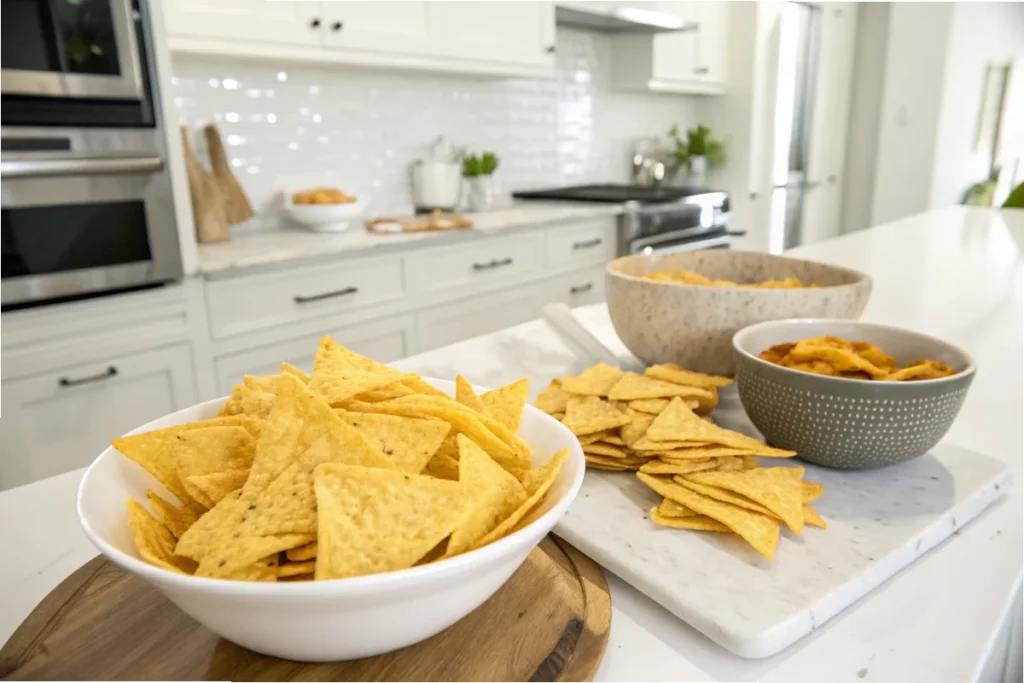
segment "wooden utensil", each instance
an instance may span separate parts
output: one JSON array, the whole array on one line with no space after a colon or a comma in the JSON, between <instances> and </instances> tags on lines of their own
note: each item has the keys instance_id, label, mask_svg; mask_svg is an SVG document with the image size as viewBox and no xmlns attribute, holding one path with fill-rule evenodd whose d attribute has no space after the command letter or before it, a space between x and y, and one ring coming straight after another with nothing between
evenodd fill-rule
<instances>
[{"instance_id":1,"label":"wooden utensil","mask_svg":"<svg viewBox=\"0 0 1024 683\"><path fill-rule=\"evenodd\" d=\"M96 680L323 680L346 681L375 680L459 680L560 681L591 680L601 662L609 633L611 613L610 596L601 568L569 544L549 536L538 546L505 585L484 604L447 630L418 644L381 656L345 662L305 664L257 654L220 638L187 616L144 580L121 571L101 556L90 561L53 590L20 626L0 652L0 677L5 679Z\"/></svg>"},{"instance_id":2,"label":"wooden utensil","mask_svg":"<svg viewBox=\"0 0 1024 683\"><path fill-rule=\"evenodd\" d=\"M230 225L235 225L254 217L253 208L229 165L219 131L215 124L207 124L204 129L213 176L219 188L225 204L227 218Z\"/></svg>"},{"instance_id":3,"label":"wooden utensil","mask_svg":"<svg viewBox=\"0 0 1024 683\"><path fill-rule=\"evenodd\" d=\"M182 126L180 130L194 220L197 241L203 244L229 241L230 236L225 206L218 185L197 159L190 146L187 127Z\"/></svg>"}]
</instances>

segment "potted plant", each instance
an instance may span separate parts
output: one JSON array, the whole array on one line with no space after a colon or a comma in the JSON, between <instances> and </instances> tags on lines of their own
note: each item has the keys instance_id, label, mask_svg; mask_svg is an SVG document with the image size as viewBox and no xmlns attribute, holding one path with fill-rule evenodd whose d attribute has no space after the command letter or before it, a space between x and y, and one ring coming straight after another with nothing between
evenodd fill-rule
<instances>
[{"instance_id":1,"label":"potted plant","mask_svg":"<svg viewBox=\"0 0 1024 683\"><path fill-rule=\"evenodd\" d=\"M689 172L689 177L687 181L690 185L701 187L706 186L708 169L724 164L726 160L725 146L724 141L712 137L710 129L701 123L698 127L687 130L685 140L680 134L678 125L673 125L668 134L675 147L675 156L676 169L687 168Z\"/></svg>"},{"instance_id":2,"label":"potted plant","mask_svg":"<svg viewBox=\"0 0 1024 683\"><path fill-rule=\"evenodd\" d=\"M462 173L469 186L468 199L468 204L471 211L482 211L491 207L495 200L495 193L493 175L499 164L499 159L494 152L485 151L480 154L468 154L463 158Z\"/></svg>"}]
</instances>

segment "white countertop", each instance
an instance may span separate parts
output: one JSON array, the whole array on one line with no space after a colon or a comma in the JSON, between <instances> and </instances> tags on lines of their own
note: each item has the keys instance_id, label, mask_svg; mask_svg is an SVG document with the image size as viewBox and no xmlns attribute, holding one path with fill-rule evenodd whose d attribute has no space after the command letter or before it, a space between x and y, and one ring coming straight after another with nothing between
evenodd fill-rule
<instances>
[{"instance_id":1,"label":"white countertop","mask_svg":"<svg viewBox=\"0 0 1024 683\"><path fill-rule=\"evenodd\" d=\"M765 660L743 660L725 651L614 576L608 575L613 607L611 636L598 680L754 680L784 682L809 680L850 681L970 681L989 678L993 670L982 671L1020 586L1022 547L1022 374L1024 370L1024 262L1019 245L1024 237L1024 213L957 208L918 216L794 251L796 255L860 269L873 276L875 289L863 319L910 327L965 347L979 363L978 375L946 441L1006 460L1013 481L1004 499L913 565L788 650ZM81 472L73 472L0 494L0 547L16 550L17 560L0 564L0 639L5 640L44 595L95 553L76 524L73 495ZM533 322L407 359L396 365L436 377L453 377L457 370L478 384L495 385L529 375L535 393L551 377L580 369L583 363L559 336L542 321ZM603 305L577 310L580 320L626 360L630 357L613 332Z\"/></svg>"},{"instance_id":2,"label":"white countertop","mask_svg":"<svg viewBox=\"0 0 1024 683\"><path fill-rule=\"evenodd\" d=\"M233 234L230 242L219 244L198 245L198 270L207 277L223 276L227 270L273 265L295 260L310 259L367 252L377 253L395 248L404 248L410 243L424 242L430 245L487 237L501 231L563 221L603 216L616 216L622 212L621 204L579 202L556 202L528 201L514 203L510 208L465 215L474 222L474 229L433 232L390 234L371 233L364 228L361 220L343 233L318 233L288 224L282 219L279 227L274 229Z\"/></svg>"}]
</instances>

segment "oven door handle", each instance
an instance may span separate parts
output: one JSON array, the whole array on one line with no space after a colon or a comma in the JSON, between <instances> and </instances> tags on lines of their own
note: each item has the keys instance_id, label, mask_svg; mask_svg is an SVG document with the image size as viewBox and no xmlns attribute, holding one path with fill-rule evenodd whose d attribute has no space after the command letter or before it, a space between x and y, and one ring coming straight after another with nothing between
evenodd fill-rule
<instances>
[{"instance_id":1,"label":"oven door handle","mask_svg":"<svg viewBox=\"0 0 1024 683\"><path fill-rule=\"evenodd\" d=\"M24 159L0 161L0 178L55 177L73 175L88 175L142 173L151 173L159 171L164 168L164 160L155 156L141 157L62 158L50 159Z\"/></svg>"},{"instance_id":2,"label":"oven door handle","mask_svg":"<svg viewBox=\"0 0 1024 683\"><path fill-rule=\"evenodd\" d=\"M701 240L697 240L681 242L666 242L659 245L651 245L652 253L657 254L664 254L720 248L728 248L731 244L731 238L727 235L720 235L722 236Z\"/></svg>"}]
</instances>

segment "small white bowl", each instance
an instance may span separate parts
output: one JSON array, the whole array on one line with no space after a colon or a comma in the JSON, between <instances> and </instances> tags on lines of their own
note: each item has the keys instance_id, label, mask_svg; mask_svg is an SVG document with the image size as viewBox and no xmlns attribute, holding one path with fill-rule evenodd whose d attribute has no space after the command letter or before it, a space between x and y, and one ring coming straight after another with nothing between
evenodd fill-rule
<instances>
[{"instance_id":1,"label":"small white bowl","mask_svg":"<svg viewBox=\"0 0 1024 683\"><path fill-rule=\"evenodd\" d=\"M345 204L295 204L290 193L285 197L284 206L285 211L292 220L316 232L340 232L348 229L351 223L364 215L366 207L365 201L361 200Z\"/></svg>"},{"instance_id":2,"label":"small white bowl","mask_svg":"<svg viewBox=\"0 0 1024 683\"><path fill-rule=\"evenodd\" d=\"M518 433L534 450L534 465L540 464L562 447L571 451L558 477L541 504L527 516L528 526L494 543L453 558L395 572L330 581L266 583L210 579L172 573L141 561L135 548L126 513L126 501L129 496L145 504L147 488L173 500L171 495L141 467L110 447L101 453L87 470L79 486L77 502L78 520L91 542L114 564L149 581L181 609L216 634L259 653L298 661L339 661L376 655L417 643L451 626L494 594L562 517L580 490L585 470L583 451L574 435L558 421L527 404ZM215 416L226 397L189 407L133 430L137 433ZM452 395L454 382L429 379L430 384Z\"/></svg>"}]
</instances>

